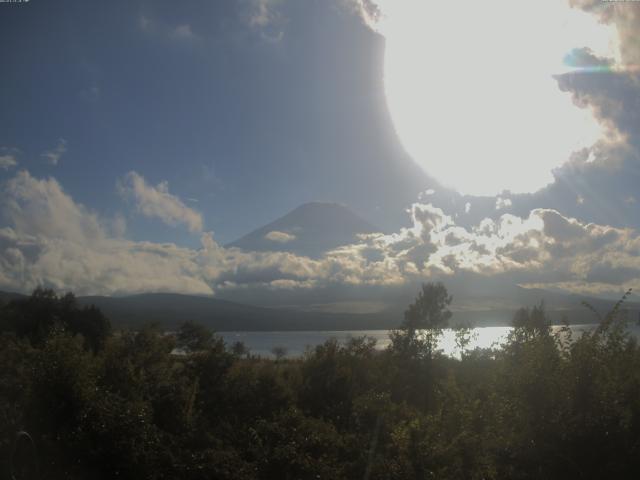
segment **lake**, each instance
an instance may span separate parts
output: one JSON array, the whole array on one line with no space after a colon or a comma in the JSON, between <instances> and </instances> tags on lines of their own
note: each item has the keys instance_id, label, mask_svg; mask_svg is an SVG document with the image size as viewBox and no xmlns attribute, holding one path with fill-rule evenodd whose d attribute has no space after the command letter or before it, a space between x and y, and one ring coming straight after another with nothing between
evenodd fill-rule
<instances>
[{"instance_id":1,"label":"lake","mask_svg":"<svg viewBox=\"0 0 640 480\"><path fill-rule=\"evenodd\" d=\"M333 338L337 339L339 343L343 344L351 338L366 336L377 341L376 348L380 350L385 349L389 344L389 330L360 330L356 331L292 331L270 332L223 332L219 333L229 345L237 341L242 341L250 350L251 354L270 358L274 357L271 351L274 347L284 347L289 358L299 357L308 349L323 343L327 340ZM513 327L481 327L472 329L472 338L468 348L499 348ZM447 328L440 340L439 346L446 355L459 356L455 341L455 331ZM585 332L594 329L597 325L591 324L570 325L575 339ZM629 328L635 336L640 337L640 327L634 326ZM552 329L559 330L562 326L553 326Z\"/></svg>"}]
</instances>

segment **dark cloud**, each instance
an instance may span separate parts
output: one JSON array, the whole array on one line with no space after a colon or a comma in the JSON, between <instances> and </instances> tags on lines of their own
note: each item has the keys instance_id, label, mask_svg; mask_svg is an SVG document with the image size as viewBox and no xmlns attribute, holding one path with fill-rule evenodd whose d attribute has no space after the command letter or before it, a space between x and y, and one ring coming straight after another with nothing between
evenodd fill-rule
<instances>
[{"instance_id":1,"label":"dark cloud","mask_svg":"<svg viewBox=\"0 0 640 480\"><path fill-rule=\"evenodd\" d=\"M573 6L584 10L598 16L601 22L615 25L618 31L622 61L623 65L632 66L640 64L640 40L637 34L640 24L640 9L638 5L633 2L626 2L624 1L616 2L597 0L570 0L569 3Z\"/></svg>"},{"instance_id":2,"label":"dark cloud","mask_svg":"<svg viewBox=\"0 0 640 480\"><path fill-rule=\"evenodd\" d=\"M598 57L589 47L583 47L581 48L575 48L565 56L564 61L565 65L572 67L588 69L602 67L611 67L614 62L612 59Z\"/></svg>"}]
</instances>

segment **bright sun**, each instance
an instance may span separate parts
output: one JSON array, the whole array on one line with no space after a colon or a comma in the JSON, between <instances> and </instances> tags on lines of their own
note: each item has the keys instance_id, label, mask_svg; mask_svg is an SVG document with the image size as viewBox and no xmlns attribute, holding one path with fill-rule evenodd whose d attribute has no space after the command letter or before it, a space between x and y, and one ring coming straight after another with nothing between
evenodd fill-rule
<instances>
[{"instance_id":1,"label":"bright sun","mask_svg":"<svg viewBox=\"0 0 640 480\"><path fill-rule=\"evenodd\" d=\"M533 192L552 181L552 169L565 162L573 151L590 146L603 136L602 129L589 110L575 107L569 93L560 91L553 76L569 71L562 59L574 48L588 47L598 56L616 57L615 32L612 28L598 23L594 16L569 7L561 0L516 1L512 0L462 1L378 0L382 16L375 26L386 38L385 67L385 85L388 104L397 131L406 149L425 170L443 183L467 194L490 195L506 190L513 192Z\"/></svg>"}]
</instances>

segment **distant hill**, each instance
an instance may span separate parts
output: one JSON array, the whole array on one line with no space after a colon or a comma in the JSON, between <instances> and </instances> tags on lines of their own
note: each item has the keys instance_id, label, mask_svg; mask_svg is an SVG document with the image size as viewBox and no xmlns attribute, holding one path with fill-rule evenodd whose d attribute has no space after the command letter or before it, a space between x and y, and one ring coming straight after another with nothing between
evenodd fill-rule
<instances>
[{"instance_id":1,"label":"distant hill","mask_svg":"<svg viewBox=\"0 0 640 480\"><path fill-rule=\"evenodd\" d=\"M168 293L150 293L119 297L97 296L86 296L76 297L81 306L95 305L108 317L116 328L136 328L149 323L157 323L168 329L175 328L187 320L199 323L217 331L339 330L359 330L393 328L399 324L400 318L387 312L368 314L316 312L258 307L209 297ZM12 300L28 298L24 294L0 291L0 306L5 305Z\"/></svg>"},{"instance_id":2,"label":"distant hill","mask_svg":"<svg viewBox=\"0 0 640 480\"><path fill-rule=\"evenodd\" d=\"M0 306L4 305L12 300L17 299L24 298L27 296L19 293L0 291Z\"/></svg>"},{"instance_id":3,"label":"distant hill","mask_svg":"<svg viewBox=\"0 0 640 480\"><path fill-rule=\"evenodd\" d=\"M357 241L357 234L376 233L380 230L344 206L336 203L324 203L315 202L302 205L280 218L245 235L226 246L240 248L247 251L285 251L316 258L331 249Z\"/></svg>"},{"instance_id":4,"label":"distant hill","mask_svg":"<svg viewBox=\"0 0 640 480\"><path fill-rule=\"evenodd\" d=\"M266 308L210 297L164 293L155 293L120 297L89 296L77 298L81 305L96 305L118 326L136 327L148 322L157 322L170 329L187 320L195 321L218 331L336 330L362 330L395 328L401 323L406 305L397 305L380 311L364 313L348 313L294 308ZM509 325L516 309L522 306L534 306L544 299L551 321L559 324L565 316L570 323L596 323L595 316L580 304L585 299L604 316L614 305L615 301L559 294L538 290L525 290L519 301L509 304L469 302L465 308L458 309L454 298L452 324L467 323L477 326ZM624 308L629 311L629 320L634 321L639 317L640 303L626 302Z\"/></svg>"},{"instance_id":5,"label":"distant hill","mask_svg":"<svg viewBox=\"0 0 640 480\"><path fill-rule=\"evenodd\" d=\"M336 314L321 312L311 312L257 307L208 297L175 294L157 293L155 294L144 294L125 297L107 297L97 296L79 297L78 301L83 305L96 305L117 326L135 327L150 322L157 322L167 328L173 328L187 320L194 321L218 331L328 330L343 330L389 328L399 324L399 319L385 313L367 314Z\"/></svg>"},{"instance_id":6,"label":"distant hill","mask_svg":"<svg viewBox=\"0 0 640 480\"><path fill-rule=\"evenodd\" d=\"M168 329L173 329L188 320L202 324L216 331L276 331L299 330L303 331L340 330L367 330L396 328L402 322L403 312L410 300L379 311L363 313L348 313L296 308L265 308L209 297L167 293L151 293L120 297L92 296L78 297L79 305L95 305L110 319L116 328L137 328L144 324L155 322ZM538 290L522 290L520 297L507 302L498 298L466 298L452 304L453 317L452 324L468 324L474 326L498 326L509 325L518 306L532 306L544 299L548 314L553 323L558 324L566 317L569 323L596 323L596 317L580 304L585 299L604 316L614 305L616 301L565 295ZM634 322L640 318L640 304L636 302L626 302L623 309L629 312L629 321ZM0 306L14 299L27 298L22 294L0 291Z\"/></svg>"}]
</instances>

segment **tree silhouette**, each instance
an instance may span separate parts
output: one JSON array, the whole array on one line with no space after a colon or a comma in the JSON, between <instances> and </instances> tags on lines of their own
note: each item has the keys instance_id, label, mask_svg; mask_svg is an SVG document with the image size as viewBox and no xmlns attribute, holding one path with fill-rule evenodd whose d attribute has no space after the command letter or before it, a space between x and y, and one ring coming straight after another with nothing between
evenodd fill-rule
<instances>
[{"instance_id":1,"label":"tree silhouette","mask_svg":"<svg viewBox=\"0 0 640 480\"><path fill-rule=\"evenodd\" d=\"M408 331L414 332L419 329L434 330L448 327L448 322L452 315L448 307L453 299L448 293L445 286L441 283L430 283L423 284L419 293L415 300L404 313L404 321L401 327Z\"/></svg>"},{"instance_id":2,"label":"tree silhouette","mask_svg":"<svg viewBox=\"0 0 640 480\"><path fill-rule=\"evenodd\" d=\"M437 345L437 341L442 332L442 329L447 327L452 314L448 307L453 299L448 293L445 286L441 282L435 283L423 283L416 299L407 309L404 314L404 319L398 331L392 332L391 337L393 348L404 356L413 357L432 357Z\"/></svg>"},{"instance_id":3,"label":"tree silhouette","mask_svg":"<svg viewBox=\"0 0 640 480\"><path fill-rule=\"evenodd\" d=\"M85 347L89 348L95 352L103 348L106 340L112 331L110 322L97 307L93 305L81 308L78 304L76 298L71 292L59 297L53 290L37 287L29 298L12 300L4 309L5 319L2 323L2 329L6 331L12 331L19 337L28 339L35 346L42 346L49 336L56 331L65 331L74 335L82 335L85 341Z\"/></svg>"},{"instance_id":4,"label":"tree silhouette","mask_svg":"<svg viewBox=\"0 0 640 480\"><path fill-rule=\"evenodd\" d=\"M178 346L192 352L194 351L205 350L212 345L213 334L209 329L192 321L185 321L180 327L177 334L177 340Z\"/></svg>"},{"instance_id":5,"label":"tree silhouette","mask_svg":"<svg viewBox=\"0 0 640 480\"><path fill-rule=\"evenodd\" d=\"M281 346L276 346L271 349L271 353L273 354L276 359L276 361L279 361L285 357L287 353L287 349L285 347Z\"/></svg>"}]
</instances>

